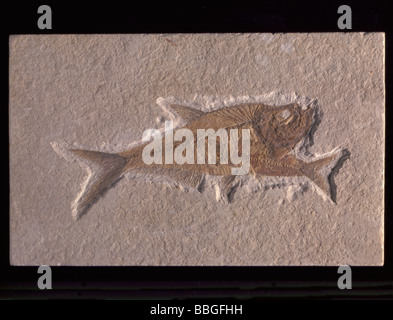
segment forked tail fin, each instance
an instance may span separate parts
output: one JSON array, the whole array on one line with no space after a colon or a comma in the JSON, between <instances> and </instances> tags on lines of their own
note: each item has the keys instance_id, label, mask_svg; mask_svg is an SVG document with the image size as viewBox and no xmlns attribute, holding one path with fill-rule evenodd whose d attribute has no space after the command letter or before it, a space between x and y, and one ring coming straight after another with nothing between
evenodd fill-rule
<instances>
[{"instance_id":1,"label":"forked tail fin","mask_svg":"<svg viewBox=\"0 0 393 320\"><path fill-rule=\"evenodd\" d=\"M316 184L318 188L334 202L336 202L332 195L331 185L330 184L328 178L329 175L324 178L318 171L322 169L322 168L330 163L337 158L338 154L333 154L333 155L311 162L305 164L302 171L310 180Z\"/></svg>"},{"instance_id":2,"label":"forked tail fin","mask_svg":"<svg viewBox=\"0 0 393 320\"><path fill-rule=\"evenodd\" d=\"M86 213L90 206L99 199L99 197L121 177L123 168L125 167L127 162L125 157L115 154L79 149L63 149L61 153L67 158L73 158L73 160L77 160L79 164L87 169L89 175L83 187L81 192L74 201L72 207L72 215L75 220L79 219L82 215ZM52 144L53 148L57 151L60 149L58 145ZM71 153L71 157L64 154L64 151Z\"/></svg>"}]
</instances>

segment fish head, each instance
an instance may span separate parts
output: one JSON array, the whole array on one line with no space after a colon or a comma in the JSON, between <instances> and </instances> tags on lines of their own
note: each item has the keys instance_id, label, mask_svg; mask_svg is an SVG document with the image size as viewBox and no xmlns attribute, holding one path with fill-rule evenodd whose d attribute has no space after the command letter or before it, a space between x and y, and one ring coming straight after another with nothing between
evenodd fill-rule
<instances>
[{"instance_id":1,"label":"fish head","mask_svg":"<svg viewBox=\"0 0 393 320\"><path fill-rule=\"evenodd\" d=\"M293 147L307 135L312 126L314 118L314 113L312 108L310 107L304 110L296 102L288 105L277 107L270 107L260 113L257 122L257 128L259 136L263 137L264 142L269 145L289 148Z\"/></svg>"}]
</instances>

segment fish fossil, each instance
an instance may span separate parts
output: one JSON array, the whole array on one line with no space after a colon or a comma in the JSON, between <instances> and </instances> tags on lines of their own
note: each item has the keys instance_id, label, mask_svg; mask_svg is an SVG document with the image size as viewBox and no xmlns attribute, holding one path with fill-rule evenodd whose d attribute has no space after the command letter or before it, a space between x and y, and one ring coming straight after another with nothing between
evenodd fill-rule
<instances>
[{"instance_id":1,"label":"fish fossil","mask_svg":"<svg viewBox=\"0 0 393 320\"><path fill-rule=\"evenodd\" d=\"M187 106L171 105L170 108L180 117L188 123L177 130L184 128L196 133L198 129L226 130L237 129L239 133L244 129L250 129L250 168L248 174L256 177L267 176L290 177L307 177L328 197L332 197L332 191L327 177L323 177L318 171L338 157L336 153L311 162L306 162L298 158L292 152L296 145L309 134L314 122L314 108L310 107L304 110L296 103L280 106L270 106L259 103L247 103L228 107L208 112L204 112ZM76 220L81 217L106 189L110 187L128 172L139 174L144 173L169 177L182 184L199 190L205 175L222 176L220 184L221 192L231 198L235 185L236 175L233 175L231 169L238 166L230 161L225 164L221 163L194 164L190 163L178 164L154 163L147 165L142 158L143 150L148 141L128 150L114 154L102 152L72 148L61 151L58 143L52 143L53 148L61 154L68 151L82 164L87 167L90 175L82 192L73 203L73 216ZM221 149L217 145L215 157L220 158ZM176 141L174 147L179 146L182 142ZM241 132L237 138L241 140Z\"/></svg>"}]
</instances>

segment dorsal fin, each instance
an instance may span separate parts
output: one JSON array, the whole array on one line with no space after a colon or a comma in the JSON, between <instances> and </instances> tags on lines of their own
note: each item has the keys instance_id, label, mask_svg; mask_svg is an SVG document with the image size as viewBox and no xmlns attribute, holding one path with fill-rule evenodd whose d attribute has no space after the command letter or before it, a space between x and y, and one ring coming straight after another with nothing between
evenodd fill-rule
<instances>
[{"instance_id":1,"label":"dorsal fin","mask_svg":"<svg viewBox=\"0 0 393 320\"><path fill-rule=\"evenodd\" d=\"M195 120L204 114L204 112L193 108L192 107L177 105L170 105L170 108L175 111L177 115L178 115L183 119L187 121Z\"/></svg>"}]
</instances>

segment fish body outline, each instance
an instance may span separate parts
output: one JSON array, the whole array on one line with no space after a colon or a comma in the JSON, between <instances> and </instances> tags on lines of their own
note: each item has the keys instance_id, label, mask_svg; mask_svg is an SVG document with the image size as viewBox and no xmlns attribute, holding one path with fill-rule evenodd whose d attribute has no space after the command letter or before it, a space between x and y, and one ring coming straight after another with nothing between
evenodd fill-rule
<instances>
[{"instance_id":1,"label":"fish body outline","mask_svg":"<svg viewBox=\"0 0 393 320\"><path fill-rule=\"evenodd\" d=\"M308 162L298 158L292 153L297 144L309 134L315 119L315 111L310 107L303 109L296 102L282 106L270 106L260 103L246 103L206 112L187 106L179 105L170 105L171 109L187 123L176 130L188 128L195 136L198 129L229 130L238 129L238 140L242 138L241 133L243 129L250 129L250 169L248 174L258 178L265 176L290 177L306 177L314 183L324 194L331 198L332 191L327 177L323 177L319 171L338 157L336 153L314 161ZM226 164L188 164L166 163L146 165L141 155L148 142L118 153L108 153L83 149L69 148L58 153L70 152L89 172L89 176L83 190L75 200L72 207L73 218L77 220L88 211L92 204L96 202L104 192L112 186L127 173L160 175L169 177L180 183L200 191L205 175L221 176L220 188L224 198L230 202L235 184L236 176L231 173L231 169L238 166L230 161ZM216 158L220 157L218 145L216 151ZM54 142L53 147L58 150L60 146ZM182 142L174 142L174 150L178 145ZM165 145L165 136L162 143ZM194 149L198 144L194 143Z\"/></svg>"}]
</instances>

